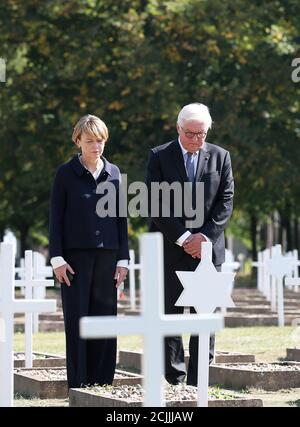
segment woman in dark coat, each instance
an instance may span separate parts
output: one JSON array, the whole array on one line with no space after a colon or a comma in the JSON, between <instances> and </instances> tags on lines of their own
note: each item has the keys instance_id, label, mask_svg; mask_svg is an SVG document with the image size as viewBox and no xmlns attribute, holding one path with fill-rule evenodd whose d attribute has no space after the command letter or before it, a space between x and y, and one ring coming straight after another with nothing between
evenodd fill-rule
<instances>
[{"instance_id":1,"label":"woman in dark coat","mask_svg":"<svg viewBox=\"0 0 300 427\"><path fill-rule=\"evenodd\" d=\"M69 161L58 168L53 184L50 207L50 226L49 247L51 262L56 278L61 284L61 289L66 339L67 373L69 388L80 387L90 384L112 384L116 362L116 339L83 340L79 336L79 319L84 316L117 315L117 287L126 279L129 255L127 227L127 218L119 216L119 196L121 175L118 167L102 156L108 137L108 130L104 122L95 116L87 115L79 120L74 129L72 139L80 151ZM110 202L116 206L115 213L106 217L99 207L99 200L105 195L98 191L100 187L109 184L115 189L108 195Z\"/></svg>"}]
</instances>

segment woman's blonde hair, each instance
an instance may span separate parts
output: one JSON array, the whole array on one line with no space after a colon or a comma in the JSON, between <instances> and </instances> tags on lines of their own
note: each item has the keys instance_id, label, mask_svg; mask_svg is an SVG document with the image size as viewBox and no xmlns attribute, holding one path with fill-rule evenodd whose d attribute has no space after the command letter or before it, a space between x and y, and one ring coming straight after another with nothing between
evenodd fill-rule
<instances>
[{"instance_id":1,"label":"woman's blonde hair","mask_svg":"<svg viewBox=\"0 0 300 427\"><path fill-rule=\"evenodd\" d=\"M98 139L102 139L106 142L109 136L108 129L105 123L101 119L96 116L88 114L80 118L80 120L76 124L73 131L72 139L75 144L79 138L80 139L83 132Z\"/></svg>"}]
</instances>

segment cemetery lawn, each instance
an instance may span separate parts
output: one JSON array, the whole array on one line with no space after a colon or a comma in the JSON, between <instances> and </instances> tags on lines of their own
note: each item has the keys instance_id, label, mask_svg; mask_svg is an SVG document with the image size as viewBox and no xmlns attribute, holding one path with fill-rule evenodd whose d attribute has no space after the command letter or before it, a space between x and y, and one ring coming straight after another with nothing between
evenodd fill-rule
<instances>
[{"instance_id":1,"label":"cemetery lawn","mask_svg":"<svg viewBox=\"0 0 300 427\"><path fill-rule=\"evenodd\" d=\"M223 351L241 352L256 355L256 362L274 362L279 360L283 360L286 356L286 348L299 347L300 337L300 327L286 327L282 328L276 327L254 327L250 328L229 328L225 329L216 335L216 350ZM282 390L275 392L266 391L255 389L244 390L248 396L256 397L262 399L265 407L291 407L300 406L300 389L294 389ZM49 333L39 333L33 336L33 347L34 351L65 355L65 340L64 333ZM14 403L15 406L42 406L46 407L51 406L68 406L68 399L47 400L35 399L26 399L16 395ZM118 342L118 348L124 350L141 350L143 346L143 341L141 336L131 336L129 337L119 337ZM14 351L24 351L24 333L15 333ZM184 338L185 347L188 348L188 334Z\"/></svg>"},{"instance_id":2,"label":"cemetery lawn","mask_svg":"<svg viewBox=\"0 0 300 427\"><path fill-rule=\"evenodd\" d=\"M300 338L300 327L286 327L282 328L276 327L253 327L247 328L227 328L216 335L216 350L220 350L255 354L257 362L272 362L284 359L286 356L286 348L293 348L299 346ZM64 333L60 332L56 333L47 332L34 335L33 342L33 351L52 353L61 355L65 355L65 342ZM141 336L127 336L118 338L118 348L124 350L141 350L143 346L143 341ZM24 351L24 333L15 333L14 351ZM188 348L188 335L184 336L185 347Z\"/></svg>"}]
</instances>

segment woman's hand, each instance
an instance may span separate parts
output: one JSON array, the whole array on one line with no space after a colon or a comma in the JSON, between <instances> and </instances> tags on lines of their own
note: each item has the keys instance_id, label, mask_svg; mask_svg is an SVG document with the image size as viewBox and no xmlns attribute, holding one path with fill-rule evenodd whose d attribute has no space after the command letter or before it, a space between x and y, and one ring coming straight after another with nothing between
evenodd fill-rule
<instances>
[{"instance_id":1,"label":"woman's hand","mask_svg":"<svg viewBox=\"0 0 300 427\"><path fill-rule=\"evenodd\" d=\"M116 281L116 287L117 289L126 278L128 271L128 269L124 267L116 267L116 269L115 273L114 278Z\"/></svg>"},{"instance_id":2,"label":"woman's hand","mask_svg":"<svg viewBox=\"0 0 300 427\"><path fill-rule=\"evenodd\" d=\"M71 286L70 280L69 279L67 275L67 271L68 271L73 274L76 274L68 263L65 264L53 270L57 279L60 283L64 283L68 285L66 286Z\"/></svg>"}]
</instances>

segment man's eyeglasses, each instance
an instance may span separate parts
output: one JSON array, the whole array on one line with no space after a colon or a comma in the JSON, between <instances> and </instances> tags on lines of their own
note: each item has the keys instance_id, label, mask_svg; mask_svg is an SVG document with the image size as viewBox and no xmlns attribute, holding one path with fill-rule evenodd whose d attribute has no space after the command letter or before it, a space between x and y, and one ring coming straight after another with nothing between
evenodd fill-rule
<instances>
[{"instance_id":1,"label":"man's eyeglasses","mask_svg":"<svg viewBox=\"0 0 300 427\"><path fill-rule=\"evenodd\" d=\"M203 138L207 135L207 132L197 132L185 131L182 127L181 125L180 127L183 131L185 135L187 138L192 139L195 137L198 139Z\"/></svg>"}]
</instances>

